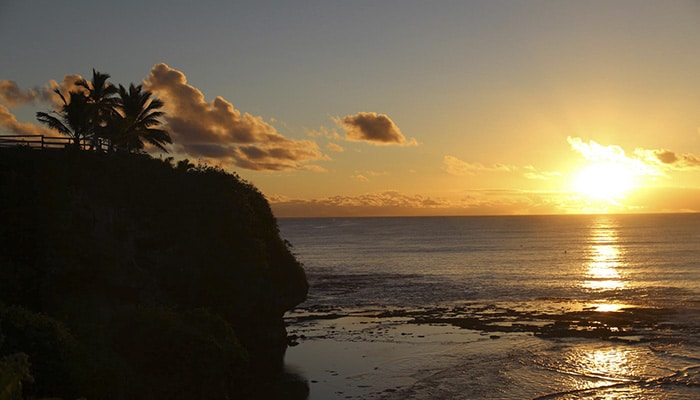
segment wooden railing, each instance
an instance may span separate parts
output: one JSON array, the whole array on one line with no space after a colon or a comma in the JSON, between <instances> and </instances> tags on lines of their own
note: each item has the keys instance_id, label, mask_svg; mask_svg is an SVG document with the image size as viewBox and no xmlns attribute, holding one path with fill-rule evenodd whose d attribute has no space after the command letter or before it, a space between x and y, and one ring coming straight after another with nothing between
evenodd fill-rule
<instances>
[{"instance_id":1,"label":"wooden railing","mask_svg":"<svg viewBox=\"0 0 700 400\"><path fill-rule=\"evenodd\" d=\"M58 149L69 148L76 146L75 139L68 137L60 137L40 135L10 135L0 134L0 148L5 147L11 147L22 146L34 149ZM106 141L99 139L97 143L93 143L92 140L83 139L78 143L77 147L83 150L96 148L105 152L108 148Z\"/></svg>"}]
</instances>

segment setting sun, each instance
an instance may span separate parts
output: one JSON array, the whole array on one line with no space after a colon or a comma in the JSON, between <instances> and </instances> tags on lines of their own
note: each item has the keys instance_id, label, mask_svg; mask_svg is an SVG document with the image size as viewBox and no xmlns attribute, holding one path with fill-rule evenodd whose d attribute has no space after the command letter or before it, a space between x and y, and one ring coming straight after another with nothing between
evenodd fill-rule
<instances>
[{"instance_id":1,"label":"setting sun","mask_svg":"<svg viewBox=\"0 0 700 400\"><path fill-rule=\"evenodd\" d=\"M606 163L598 163L589 165L583 168L574 178L573 187L575 191L593 199L606 200L611 200L621 197L637 186L636 175L628 166L608 162Z\"/></svg>"}]
</instances>

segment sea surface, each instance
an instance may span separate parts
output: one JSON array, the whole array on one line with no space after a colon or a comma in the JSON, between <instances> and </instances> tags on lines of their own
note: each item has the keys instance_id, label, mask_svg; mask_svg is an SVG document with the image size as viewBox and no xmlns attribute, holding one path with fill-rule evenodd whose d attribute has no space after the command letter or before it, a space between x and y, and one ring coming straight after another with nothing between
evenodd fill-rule
<instances>
[{"instance_id":1,"label":"sea surface","mask_svg":"<svg viewBox=\"0 0 700 400\"><path fill-rule=\"evenodd\" d=\"M308 381L312 399L356 398L395 399L575 399L700 399L700 214L663 214L659 215L617 215L279 219L281 235L293 245L293 251L305 267L310 285L308 300L286 315L291 345L286 360L288 367Z\"/></svg>"}]
</instances>

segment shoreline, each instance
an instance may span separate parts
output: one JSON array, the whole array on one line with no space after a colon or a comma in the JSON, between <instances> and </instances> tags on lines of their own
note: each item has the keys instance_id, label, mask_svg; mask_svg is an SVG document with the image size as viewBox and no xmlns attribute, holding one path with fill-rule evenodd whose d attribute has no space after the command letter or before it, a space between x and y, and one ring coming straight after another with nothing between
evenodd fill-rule
<instances>
[{"instance_id":1,"label":"shoreline","mask_svg":"<svg viewBox=\"0 0 700 400\"><path fill-rule=\"evenodd\" d=\"M671 332L661 332L669 327L656 326L659 313L633 308L609 312L595 311L589 307L560 303L559 314L540 313L551 320L534 321L528 310L492 306L462 306L421 309L392 309L383 311L376 309L297 309L286 316L291 346L287 351L285 362L287 370L306 379L310 390L309 400L330 399L406 399L489 398L565 398L571 390L611 392L637 390L644 394L643 382L658 380L662 384L671 371L690 370L691 396L700 394L692 386L700 371L700 359L679 356L687 350ZM610 321L624 321L617 329L626 336L612 336L599 332L593 335L578 325L565 330L565 334L548 336L534 334L545 326L561 326L563 317L587 315L594 312ZM461 326L454 314L468 309L480 312L462 317L471 323L479 318L479 324ZM647 315L646 327L631 331L623 325ZM682 399L684 389L674 383L667 390ZM569 366L556 364L567 357L575 361ZM586 354L599 354L601 360L588 359ZM497 319L500 324L483 330L487 325ZM504 314L509 314L513 321L503 321ZM648 365L650 356L656 359L653 365ZM613 364L623 366L616 371Z\"/></svg>"},{"instance_id":2,"label":"shoreline","mask_svg":"<svg viewBox=\"0 0 700 400\"><path fill-rule=\"evenodd\" d=\"M441 359L453 353L454 348L481 340L491 340L486 336L473 331L469 333L460 328L446 325L408 325L406 318L375 318L367 316L348 316L335 319L324 319L314 320L302 327L296 326L290 329L290 333L303 337L298 345L289 348L285 360L288 370L306 378L310 389L309 400L324 399L378 399L416 384L415 371L440 367Z\"/></svg>"}]
</instances>

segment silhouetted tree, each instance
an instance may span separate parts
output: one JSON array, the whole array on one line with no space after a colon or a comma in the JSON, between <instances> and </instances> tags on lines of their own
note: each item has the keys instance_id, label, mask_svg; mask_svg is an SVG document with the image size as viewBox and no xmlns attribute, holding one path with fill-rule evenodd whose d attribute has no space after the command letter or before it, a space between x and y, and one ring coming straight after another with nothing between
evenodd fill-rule
<instances>
[{"instance_id":1,"label":"silhouetted tree","mask_svg":"<svg viewBox=\"0 0 700 400\"><path fill-rule=\"evenodd\" d=\"M147 142L166 152L165 144L171 144L172 140L168 132L159 128L162 123L159 118L165 114L160 110L164 105L161 100L154 98L151 91L143 90L142 85L135 86L132 82L128 90L119 84L119 96L117 100L117 111L112 121L114 132L114 144L119 148L123 148L131 152L142 150Z\"/></svg>"},{"instance_id":2,"label":"silhouetted tree","mask_svg":"<svg viewBox=\"0 0 700 400\"><path fill-rule=\"evenodd\" d=\"M118 92L117 87L107 82L111 75L98 72L93 68L93 76L91 81L81 79L75 82L76 85L85 89L87 93L87 102L89 106L90 119L93 126L93 133L91 145L95 150L99 149L99 138L109 139L110 129L106 126L115 113L115 108L117 104L117 100L115 96Z\"/></svg>"},{"instance_id":3,"label":"silhouetted tree","mask_svg":"<svg viewBox=\"0 0 700 400\"><path fill-rule=\"evenodd\" d=\"M162 122L158 119L165 114L160 110L163 106L163 101L153 97L152 91L144 90L142 85L130 84L128 90L121 85L117 87L108 82L110 75L93 70L92 80L80 79L74 83L81 89L70 91L67 98L57 89L53 90L60 96L63 103L60 110L49 113L37 112L37 119L42 123L73 139L73 144L79 148L82 143L89 141L91 149L100 150L100 139L107 140L110 151L115 148L133 152L137 152L144 149L146 142L166 152L165 144L171 144L172 140L168 132L160 128Z\"/></svg>"},{"instance_id":4,"label":"silhouetted tree","mask_svg":"<svg viewBox=\"0 0 700 400\"><path fill-rule=\"evenodd\" d=\"M53 91L59 95L63 103L59 111L54 111L50 113L40 112L36 113L37 120L42 123L64 135L68 136L73 139L73 145L80 149L81 142L93 136L94 132L94 127L91 117L91 106L86 95L80 91L70 91L68 99L61 93L58 88Z\"/></svg>"}]
</instances>

